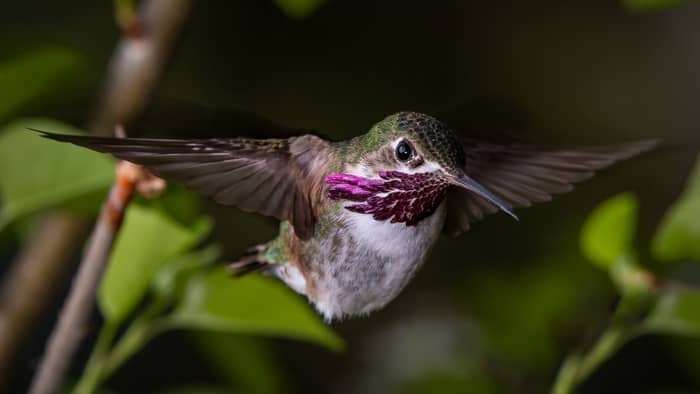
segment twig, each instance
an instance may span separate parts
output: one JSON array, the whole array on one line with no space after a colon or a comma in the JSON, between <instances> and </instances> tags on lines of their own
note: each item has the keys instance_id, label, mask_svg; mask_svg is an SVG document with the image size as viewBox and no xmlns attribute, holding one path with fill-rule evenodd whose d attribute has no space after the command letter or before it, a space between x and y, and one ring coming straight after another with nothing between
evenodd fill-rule
<instances>
[{"instance_id":1,"label":"twig","mask_svg":"<svg viewBox=\"0 0 700 394\"><path fill-rule=\"evenodd\" d=\"M142 112L154 90L168 61L191 6L192 0L147 0L141 2L141 8L131 16L131 23L121 25L123 34L111 60L101 101L88 128L93 134L108 135L114 124L127 124ZM15 354L25 341L32 328L63 282L64 275L68 272L72 254L78 247L88 229L87 221L73 216L53 213L41 220L41 224L23 248L3 281L0 302L0 389L9 382Z\"/></svg>"},{"instance_id":2,"label":"twig","mask_svg":"<svg viewBox=\"0 0 700 394\"><path fill-rule=\"evenodd\" d=\"M129 17L130 22L122 24L123 38L117 47L109 69L109 75L102 99L101 110L97 113L91 128L97 134L107 135L112 132L113 124L124 124L128 127L131 121L142 112L155 89L164 68L169 59L177 38L191 7L192 0L151 0L144 2L138 15Z\"/></svg>"},{"instance_id":3,"label":"twig","mask_svg":"<svg viewBox=\"0 0 700 394\"><path fill-rule=\"evenodd\" d=\"M56 327L50 338L47 349L30 391L33 394L43 394L57 391L65 373L84 335L94 303L100 279L108 261L115 240L122 223L126 208L141 182L151 182L152 176L134 164L122 161L117 164L115 181L104 204L90 239L88 248L61 313Z\"/></svg>"}]
</instances>

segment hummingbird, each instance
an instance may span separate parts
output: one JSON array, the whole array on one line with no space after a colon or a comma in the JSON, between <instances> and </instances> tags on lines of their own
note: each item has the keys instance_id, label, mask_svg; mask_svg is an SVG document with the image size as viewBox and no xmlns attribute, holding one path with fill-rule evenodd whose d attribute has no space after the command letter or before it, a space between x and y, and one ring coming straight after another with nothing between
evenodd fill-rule
<instances>
[{"instance_id":1,"label":"hummingbird","mask_svg":"<svg viewBox=\"0 0 700 394\"><path fill-rule=\"evenodd\" d=\"M654 148L656 141L641 141L613 146L561 149L522 144L498 144L462 138L444 123L431 116L415 112L399 112L383 119L364 134L348 140L331 142L311 134L282 139L221 138L209 139L148 139L66 135L41 132L44 137L85 147L143 166L158 176L179 182L219 203L279 219L279 234L275 239L252 248L229 266L239 274L260 270L278 278L295 291L307 297L326 321L368 314L385 306L399 294L426 260L431 248L442 234L457 236L488 214L502 212L517 220L514 209L550 200L553 195L570 191L575 183L590 178L595 171Z\"/></svg>"}]
</instances>

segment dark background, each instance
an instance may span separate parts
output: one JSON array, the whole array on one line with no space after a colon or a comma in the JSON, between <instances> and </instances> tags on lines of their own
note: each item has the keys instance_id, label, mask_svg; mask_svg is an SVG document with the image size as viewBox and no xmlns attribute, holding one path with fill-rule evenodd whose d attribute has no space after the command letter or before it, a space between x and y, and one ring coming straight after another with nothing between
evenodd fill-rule
<instances>
[{"instance_id":1,"label":"dark background","mask_svg":"<svg viewBox=\"0 0 700 394\"><path fill-rule=\"evenodd\" d=\"M653 269L663 272L677 269L649 262L647 245L666 208L679 196L700 145L698 94L700 90L700 4L691 3L649 12L632 13L616 1L541 2L385 1L328 1L307 19L290 19L271 1L210 1L197 2L177 52L154 99L154 105L134 132L146 135L232 135L267 136L281 130L258 119L292 128L314 129L336 140L363 133L386 115L405 109L434 115L467 132L548 144L581 145L661 137L665 146L656 152L618 165L553 202L519 212L520 223L499 214L477 225L459 239L441 239L423 270L395 302L371 316L332 325L347 340L348 350L338 355L310 344L279 340L264 340L277 368L271 375L286 392L382 393L393 392L545 392L566 352L594 336L605 322L616 296L607 276L586 262L578 250L578 233L588 211L605 198L631 189L641 200L639 249ZM0 60L48 45L73 48L86 59L86 71L67 83L65 95L45 98L25 109L26 114L47 115L80 125L89 118L118 34L111 3L90 1L53 2L5 2L0 13ZM645 337L628 344L584 386L582 392L694 392L700 389L700 340ZM106 384L116 392L152 392L179 385L220 383L224 380L204 359L185 332L160 336ZM248 246L274 236L275 222L208 204L206 210L218 216L215 235L231 258ZM32 336L32 343L17 358L18 383L26 384L31 377L56 314L55 308Z\"/></svg>"}]
</instances>

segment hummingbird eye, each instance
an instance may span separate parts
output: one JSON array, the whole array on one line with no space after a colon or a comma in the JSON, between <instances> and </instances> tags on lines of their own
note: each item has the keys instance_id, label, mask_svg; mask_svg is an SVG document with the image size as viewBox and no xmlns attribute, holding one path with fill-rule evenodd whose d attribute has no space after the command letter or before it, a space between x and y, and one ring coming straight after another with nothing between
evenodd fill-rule
<instances>
[{"instance_id":1,"label":"hummingbird eye","mask_svg":"<svg viewBox=\"0 0 700 394\"><path fill-rule=\"evenodd\" d=\"M411 146L407 141L403 140L396 146L396 157L401 161L405 161L409 160L412 156L413 154L413 150Z\"/></svg>"}]
</instances>

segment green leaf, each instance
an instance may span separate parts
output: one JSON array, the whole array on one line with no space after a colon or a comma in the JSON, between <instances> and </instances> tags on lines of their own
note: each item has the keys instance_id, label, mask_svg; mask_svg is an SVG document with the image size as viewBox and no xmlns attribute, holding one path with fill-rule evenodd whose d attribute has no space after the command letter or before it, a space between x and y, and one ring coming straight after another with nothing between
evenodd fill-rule
<instances>
[{"instance_id":1,"label":"green leaf","mask_svg":"<svg viewBox=\"0 0 700 394\"><path fill-rule=\"evenodd\" d=\"M77 73L82 67L81 58L73 51L60 48L47 48L26 54L0 64L0 114L0 121L30 101L45 94L64 82L67 76Z\"/></svg>"},{"instance_id":2,"label":"green leaf","mask_svg":"<svg viewBox=\"0 0 700 394\"><path fill-rule=\"evenodd\" d=\"M652 243L652 252L657 259L664 261L669 261L683 259L691 259L700 261L700 157L693 171L685 191L680 198L673 204L664 217Z\"/></svg>"},{"instance_id":3,"label":"green leaf","mask_svg":"<svg viewBox=\"0 0 700 394\"><path fill-rule=\"evenodd\" d=\"M611 268L614 262L632 252L632 244L635 234L638 206L638 201L632 193L624 193L615 196L598 205L590 215L584 224L581 236L581 246L584 254L587 258L600 267L607 270Z\"/></svg>"},{"instance_id":4,"label":"green leaf","mask_svg":"<svg viewBox=\"0 0 700 394\"><path fill-rule=\"evenodd\" d=\"M202 218L191 228L184 227L156 210L132 204L128 209L123 226L116 241L109 265L100 286L98 300L101 309L107 320L118 323L123 320L135 307L150 287L154 275L170 261L202 240L209 232L212 222L207 218Z\"/></svg>"},{"instance_id":5,"label":"green leaf","mask_svg":"<svg viewBox=\"0 0 700 394\"><path fill-rule=\"evenodd\" d=\"M76 129L62 123L45 119L27 119L12 123L0 131L0 198L3 204L0 213L0 229L9 222L44 209L57 206L99 192L105 192L112 182L114 170L113 161L104 155L74 146L45 139L26 128L29 127L63 133L79 133Z\"/></svg>"},{"instance_id":6,"label":"green leaf","mask_svg":"<svg viewBox=\"0 0 700 394\"><path fill-rule=\"evenodd\" d=\"M642 330L646 332L667 334L696 336L700 335L700 291L688 289L682 290L675 290L662 293L645 320L642 324Z\"/></svg>"},{"instance_id":7,"label":"green leaf","mask_svg":"<svg viewBox=\"0 0 700 394\"><path fill-rule=\"evenodd\" d=\"M673 6L678 5L682 3L687 2L687 0L622 0L622 4L628 11L637 12L647 11L651 11Z\"/></svg>"},{"instance_id":8,"label":"green leaf","mask_svg":"<svg viewBox=\"0 0 700 394\"><path fill-rule=\"evenodd\" d=\"M173 317L173 322L179 327L249 334L258 334L287 337L316 342L335 350L340 350L343 346L342 340L327 327L305 301L281 283L272 279L251 275L241 278L233 278L223 267L192 278Z\"/></svg>"},{"instance_id":9,"label":"green leaf","mask_svg":"<svg viewBox=\"0 0 700 394\"><path fill-rule=\"evenodd\" d=\"M167 187L164 193L160 195L157 199L144 199L144 203L157 208L162 211L168 216L185 225L190 225L200 217L200 196L191 190L177 183L168 183Z\"/></svg>"},{"instance_id":10,"label":"green leaf","mask_svg":"<svg viewBox=\"0 0 700 394\"><path fill-rule=\"evenodd\" d=\"M278 6L288 17L296 19L302 19L308 17L320 7L326 0L275 0Z\"/></svg>"},{"instance_id":11,"label":"green leaf","mask_svg":"<svg viewBox=\"0 0 700 394\"><path fill-rule=\"evenodd\" d=\"M213 370L222 379L228 382L235 391L256 394L272 394L282 392L283 383L281 379L282 370L267 342L262 338L257 337L236 335L223 332L212 332L196 331L192 333L192 338L200 351L210 363Z\"/></svg>"},{"instance_id":12,"label":"green leaf","mask_svg":"<svg viewBox=\"0 0 700 394\"><path fill-rule=\"evenodd\" d=\"M221 248L217 245L210 245L203 249L182 255L168 262L155 276L152 282L153 289L159 296L176 298L181 295L189 277L198 271L215 262L219 257L221 253Z\"/></svg>"}]
</instances>

